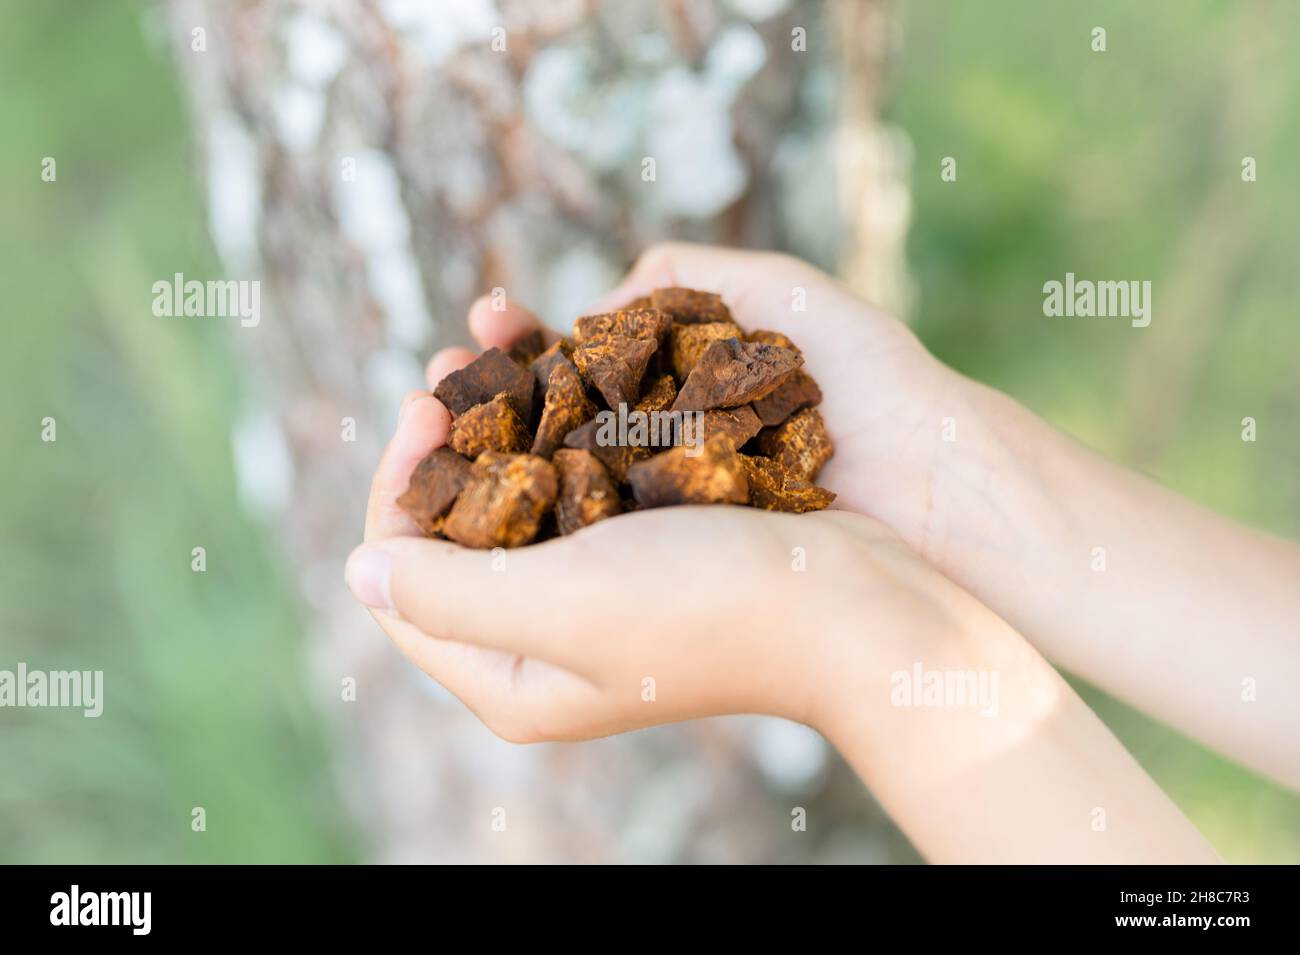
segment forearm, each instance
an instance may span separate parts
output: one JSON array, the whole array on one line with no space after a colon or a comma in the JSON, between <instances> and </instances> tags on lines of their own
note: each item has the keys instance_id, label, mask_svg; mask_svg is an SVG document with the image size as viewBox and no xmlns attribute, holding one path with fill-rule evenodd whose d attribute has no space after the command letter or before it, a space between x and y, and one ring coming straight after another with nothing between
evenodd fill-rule
<instances>
[{"instance_id":1,"label":"forearm","mask_svg":"<svg viewBox=\"0 0 1300 955\"><path fill-rule=\"evenodd\" d=\"M933 560L1025 635L1050 659L1136 706L1285 783L1300 787L1300 697L1289 691L1300 679L1300 548L1237 525L1091 453L1004 396L973 385L965 390L968 425L965 445L936 460L933 492L938 503L925 545Z\"/></svg>"},{"instance_id":2,"label":"forearm","mask_svg":"<svg viewBox=\"0 0 1300 955\"><path fill-rule=\"evenodd\" d=\"M982 607L969 614L959 637L950 635L882 659L877 647L864 648L859 661L841 667L843 690L826 732L926 859L938 863L1201 863L1219 861L1214 851L1066 683L1018 634ZM991 687L971 704L938 689L935 675L948 684Z\"/></svg>"}]
</instances>

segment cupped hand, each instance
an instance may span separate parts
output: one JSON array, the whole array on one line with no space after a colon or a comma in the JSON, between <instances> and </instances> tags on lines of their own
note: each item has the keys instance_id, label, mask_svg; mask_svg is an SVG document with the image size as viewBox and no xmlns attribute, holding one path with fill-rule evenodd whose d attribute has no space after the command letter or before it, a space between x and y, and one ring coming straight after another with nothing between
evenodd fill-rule
<instances>
[{"instance_id":1,"label":"cupped hand","mask_svg":"<svg viewBox=\"0 0 1300 955\"><path fill-rule=\"evenodd\" d=\"M865 656L909 658L918 635L945 632L969 610L965 598L879 522L848 510L792 515L721 506L654 509L602 521L575 534L517 550L478 551L423 537L395 504L417 462L448 439L451 415L429 392L414 392L404 401L398 427L374 477L366 520L366 543L349 559L348 584L403 653L458 697L500 736L517 741L591 738L654 724L723 713L752 712L784 716L825 729L843 695L861 693L849 680ZM713 282L701 274L659 271L677 253L670 247L643 260L616 295L626 298L673 282L720 289L743 326L787 332L801 346L825 393L828 425L859 403L836 380L853 369L833 366L873 336L881 362L911 362L909 334L850 298L829 280L795 260L697 249L699 256L721 255ZM514 302L495 309L483 298L470 309L469 328L482 347L506 347L538 327L536 318ZM838 455L864 462L870 455L867 421L833 429ZM840 326L839 334L818 331L812 318L780 309L794 287L807 289L809 305ZM435 355L426 370L430 386L475 358L468 349L448 349ZM830 470L819 480L855 502L854 465ZM742 270L765 277L767 292L730 291Z\"/></svg>"}]
</instances>

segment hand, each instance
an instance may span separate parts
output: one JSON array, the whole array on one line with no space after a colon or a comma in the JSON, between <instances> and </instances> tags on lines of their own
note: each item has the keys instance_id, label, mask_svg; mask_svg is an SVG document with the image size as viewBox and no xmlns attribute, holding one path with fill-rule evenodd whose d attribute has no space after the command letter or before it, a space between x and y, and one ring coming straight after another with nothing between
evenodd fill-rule
<instances>
[{"instance_id":1,"label":"hand","mask_svg":"<svg viewBox=\"0 0 1300 955\"><path fill-rule=\"evenodd\" d=\"M820 730L838 746L921 851L934 861L1206 861L1214 854L1049 665L993 613L933 569L880 523L845 510L791 516L724 507L660 509L619 516L560 539L495 555L422 538L395 502L420 458L447 440L451 415L425 391L407 396L395 435L373 480L364 545L349 558L348 583L403 652L468 705L495 733L518 742L583 739L693 717L736 712L765 713L800 720ZM798 277L845 337L813 333L757 306L754 294L720 287L744 324L792 333L826 390L827 418L858 414L857 425L834 428L839 454L870 463L888 447L869 433L873 414L892 427L907 410L894 389L914 386L935 368L905 330L859 305L815 272L788 260L742 257L749 273ZM914 709L893 704L894 679L916 666L948 673L991 672L1001 676L996 719L972 709ZM515 304L497 313L482 299L470 312L470 328L482 346L507 346L536 327L536 319ZM866 413L834 376L865 372L850 352L874 347L881 371L863 389L880 403ZM650 266L670 248L643 261L619 294L626 298L660 284L719 285L677 273L656 279ZM872 477L860 487L853 470L841 467L821 480L866 509ZM431 385L475 357L466 349L451 349L434 356L427 373ZM1084 811L1105 804L1121 824L1111 839L1093 839ZM894 496L902 514L910 494L900 484Z\"/></svg>"},{"instance_id":2,"label":"hand","mask_svg":"<svg viewBox=\"0 0 1300 955\"><path fill-rule=\"evenodd\" d=\"M914 660L913 640L952 632L970 599L918 559L894 534L869 518L845 512L789 515L723 507L657 509L601 522L574 535L497 556L422 537L395 504L418 460L447 439L451 420L446 408L424 391L405 400L398 427L375 476L366 519L366 544L349 563L349 583L387 633L414 662L454 693L499 734L514 741L587 738L647 725L718 713L755 712L786 716L825 729L834 711L860 711L858 702L836 707L838 693L861 694L845 678L869 651ZM470 329L482 345L505 347L537 327L536 318L515 304L494 312L483 299L470 310ZM449 349L433 357L428 368L429 387L475 357L467 349Z\"/></svg>"},{"instance_id":3,"label":"hand","mask_svg":"<svg viewBox=\"0 0 1300 955\"><path fill-rule=\"evenodd\" d=\"M817 481L837 493L836 507L875 517L893 528L911 546L926 556L950 524L945 503L952 494L934 493L946 468L963 469L955 459L958 449L972 446L941 441L943 418L959 414L970 383L933 358L904 324L865 303L834 278L789 255L677 243L655 246L645 253L622 283L591 310L608 311L662 286L683 286L719 292L739 324L748 331L767 329L787 334L805 354L806 368L824 390L821 410L836 451ZM970 496L944 482L946 490L969 502ZM492 327L490 317L479 316L481 327ZM498 323L514 329L513 320Z\"/></svg>"}]
</instances>

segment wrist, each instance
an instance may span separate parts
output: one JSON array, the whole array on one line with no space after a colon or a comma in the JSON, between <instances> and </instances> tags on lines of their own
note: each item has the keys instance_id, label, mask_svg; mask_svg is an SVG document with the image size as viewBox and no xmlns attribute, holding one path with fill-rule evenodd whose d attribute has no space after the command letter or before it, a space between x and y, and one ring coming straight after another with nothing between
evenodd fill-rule
<instances>
[{"instance_id":1,"label":"wrist","mask_svg":"<svg viewBox=\"0 0 1300 955\"><path fill-rule=\"evenodd\" d=\"M1052 559L1054 541L1060 539L1066 516L1052 473L1069 447L1059 434L1010 397L949 371L947 386L942 393L938 440L925 470L926 510L909 540L928 561L983 599L990 593L985 585L994 581L1022 579L1025 574L1045 569Z\"/></svg>"}]
</instances>

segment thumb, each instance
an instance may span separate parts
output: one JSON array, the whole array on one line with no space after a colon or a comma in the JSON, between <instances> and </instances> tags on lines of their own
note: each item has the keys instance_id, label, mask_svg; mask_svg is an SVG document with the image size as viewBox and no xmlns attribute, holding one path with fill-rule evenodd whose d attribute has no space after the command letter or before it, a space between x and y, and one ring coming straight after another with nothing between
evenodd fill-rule
<instances>
[{"instance_id":1,"label":"thumb","mask_svg":"<svg viewBox=\"0 0 1300 955\"><path fill-rule=\"evenodd\" d=\"M393 614L433 637L525 655L578 670L584 655L577 650L584 630L591 626L590 609L582 600L576 583L592 576L579 570L587 563L569 537L517 549L474 550L446 541L416 538L392 538L363 544L350 555L344 576L355 598L372 608Z\"/></svg>"}]
</instances>

